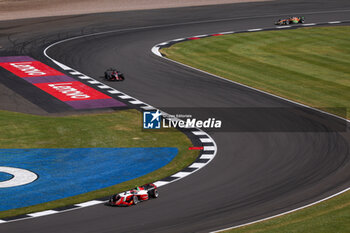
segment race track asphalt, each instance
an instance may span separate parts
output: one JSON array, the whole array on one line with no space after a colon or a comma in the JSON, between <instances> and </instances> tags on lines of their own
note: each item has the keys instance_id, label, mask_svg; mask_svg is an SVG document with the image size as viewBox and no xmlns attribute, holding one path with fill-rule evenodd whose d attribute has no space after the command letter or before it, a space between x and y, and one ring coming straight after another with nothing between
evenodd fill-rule
<instances>
[{"instance_id":1,"label":"race track asphalt","mask_svg":"<svg viewBox=\"0 0 350 233\"><path fill-rule=\"evenodd\" d=\"M326 116L316 111L309 111L306 116L297 111L284 117L271 114L266 117L266 122L276 122L283 127L277 132L254 132L250 131L222 132L214 132L210 134L217 143L218 153L214 160L205 168L182 180L160 188L160 198L129 208L111 208L103 205L99 205L59 214L4 224L0 224L0 232L177 232L206 232L253 221L299 207L333 194L350 186L350 156L349 152L350 136L349 132L331 132L321 123L313 124L313 130L290 131L297 125L309 126L311 118L318 122ZM27 54L52 65L42 54L43 49L53 42L77 35L112 30L123 30L65 42L51 48L48 53L53 58L81 72L97 79L106 68L116 66L126 74L126 81L121 83L107 83L115 88L156 107L187 107L191 108L208 107L240 108L295 107L292 103L243 87L204 74L161 59L151 53L152 45L176 38L226 31L231 31L272 26L273 21L281 17L296 14L303 14L309 22L323 22L339 20L349 20L350 2L345 0L331 1L282 1L266 2L129 12L111 13L91 15L21 20L10 22L0 22L0 27L4 35L0 40L0 45L7 49L0 50L0 56L8 55ZM228 121L244 124L245 120L234 114L224 117ZM248 118L252 122L260 117L252 113ZM209 109L208 115L215 115L215 110ZM31 112L28 106L24 112ZM13 88L13 84L8 84L7 87ZM331 121L336 119L326 118Z\"/></svg>"}]
</instances>

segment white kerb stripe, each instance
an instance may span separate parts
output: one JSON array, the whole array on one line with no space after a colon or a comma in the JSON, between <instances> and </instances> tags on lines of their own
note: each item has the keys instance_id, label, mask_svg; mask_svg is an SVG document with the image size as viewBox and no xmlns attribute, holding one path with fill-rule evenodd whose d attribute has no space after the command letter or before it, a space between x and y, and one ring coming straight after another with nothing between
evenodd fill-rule
<instances>
[{"instance_id":1,"label":"white kerb stripe","mask_svg":"<svg viewBox=\"0 0 350 233\"><path fill-rule=\"evenodd\" d=\"M226 32L222 32L219 34L233 34L235 32L233 31L230 31Z\"/></svg>"},{"instance_id":2,"label":"white kerb stripe","mask_svg":"<svg viewBox=\"0 0 350 233\"><path fill-rule=\"evenodd\" d=\"M194 163L190 166L188 167L190 168L201 168L207 164L205 163Z\"/></svg>"},{"instance_id":3,"label":"white kerb stripe","mask_svg":"<svg viewBox=\"0 0 350 233\"><path fill-rule=\"evenodd\" d=\"M109 91L108 92L112 94L118 94L122 92L119 91L114 89Z\"/></svg>"},{"instance_id":4,"label":"white kerb stripe","mask_svg":"<svg viewBox=\"0 0 350 233\"><path fill-rule=\"evenodd\" d=\"M125 99L132 99L130 98L134 99L130 96L126 95L121 95L117 97L120 97L118 98Z\"/></svg>"},{"instance_id":5,"label":"white kerb stripe","mask_svg":"<svg viewBox=\"0 0 350 233\"><path fill-rule=\"evenodd\" d=\"M147 110L152 110L156 109L152 106L148 105L149 106L143 106L140 108Z\"/></svg>"},{"instance_id":6,"label":"white kerb stripe","mask_svg":"<svg viewBox=\"0 0 350 233\"><path fill-rule=\"evenodd\" d=\"M215 146L204 146L203 150L206 151L212 151L216 150Z\"/></svg>"},{"instance_id":7,"label":"white kerb stripe","mask_svg":"<svg viewBox=\"0 0 350 233\"><path fill-rule=\"evenodd\" d=\"M2 220L0 218L0 223L4 223L8 221Z\"/></svg>"},{"instance_id":8,"label":"white kerb stripe","mask_svg":"<svg viewBox=\"0 0 350 233\"><path fill-rule=\"evenodd\" d=\"M98 88L103 89L109 89L110 87L106 85L99 85Z\"/></svg>"},{"instance_id":9,"label":"white kerb stripe","mask_svg":"<svg viewBox=\"0 0 350 233\"><path fill-rule=\"evenodd\" d=\"M177 177L182 178L187 176L191 174L192 173L186 172L179 172L171 176L173 177Z\"/></svg>"},{"instance_id":10,"label":"white kerb stripe","mask_svg":"<svg viewBox=\"0 0 350 233\"><path fill-rule=\"evenodd\" d=\"M317 24L314 23L311 23L307 24L301 24L304 26L313 26Z\"/></svg>"},{"instance_id":11,"label":"white kerb stripe","mask_svg":"<svg viewBox=\"0 0 350 233\"><path fill-rule=\"evenodd\" d=\"M193 131L191 132L195 135L207 135L205 132L201 131Z\"/></svg>"},{"instance_id":12,"label":"white kerb stripe","mask_svg":"<svg viewBox=\"0 0 350 233\"><path fill-rule=\"evenodd\" d=\"M214 155L210 154L204 154L199 158L202 159L213 159L214 157Z\"/></svg>"},{"instance_id":13,"label":"white kerb stripe","mask_svg":"<svg viewBox=\"0 0 350 233\"><path fill-rule=\"evenodd\" d=\"M202 34L204 35L199 35L193 37L199 38L204 37L209 35L206 34Z\"/></svg>"},{"instance_id":14,"label":"white kerb stripe","mask_svg":"<svg viewBox=\"0 0 350 233\"><path fill-rule=\"evenodd\" d=\"M85 76L78 76L79 79L93 79L89 77L84 75Z\"/></svg>"},{"instance_id":15,"label":"white kerb stripe","mask_svg":"<svg viewBox=\"0 0 350 233\"><path fill-rule=\"evenodd\" d=\"M275 27L280 29L283 28L290 28L292 26L279 26Z\"/></svg>"},{"instance_id":16,"label":"white kerb stripe","mask_svg":"<svg viewBox=\"0 0 350 233\"><path fill-rule=\"evenodd\" d=\"M331 24L338 24L342 22L340 21L334 21L330 22L327 23Z\"/></svg>"},{"instance_id":17,"label":"white kerb stripe","mask_svg":"<svg viewBox=\"0 0 350 233\"><path fill-rule=\"evenodd\" d=\"M88 83L93 84L103 84L101 82L94 80L90 81L88 81Z\"/></svg>"},{"instance_id":18,"label":"white kerb stripe","mask_svg":"<svg viewBox=\"0 0 350 233\"><path fill-rule=\"evenodd\" d=\"M158 46L162 46L168 44L170 42L165 42L158 44Z\"/></svg>"},{"instance_id":19,"label":"white kerb stripe","mask_svg":"<svg viewBox=\"0 0 350 233\"><path fill-rule=\"evenodd\" d=\"M176 42L179 41L185 40L185 38L180 38L178 39L172 40Z\"/></svg>"},{"instance_id":20,"label":"white kerb stripe","mask_svg":"<svg viewBox=\"0 0 350 233\"><path fill-rule=\"evenodd\" d=\"M53 62L64 70L73 70L71 68L59 62L52 59L51 59Z\"/></svg>"},{"instance_id":21,"label":"white kerb stripe","mask_svg":"<svg viewBox=\"0 0 350 233\"><path fill-rule=\"evenodd\" d=\"M132 104L144 104L142 101L138 100L134 100L132 101L128 101Z\"/></svg>"},{"instance_id":22,"label":"white kerb stripe","mask_svg":"<svg viewBox=\"0 0 350 233\"><path fill-rule=\"evenodd\" d=\"M170 182L164 181L159 181L152 183L154 184L158 187L164 186L165 185L169 183Z\"/></svg>"},{"instance_id":23,"label":"white kerb stripe","mask_svg":"<svg viewBox=\"0 0 350 233\"><path fill-rule=\"evenodd\" d=\"M213 141L209 138L200 138L200 141L204 143L212 142Z\"/></svg>"},{"instance_id":24,"label":"white kerb stripe","mask_svg":"<svg viewBox=\"0 0 350 233\"><path fill-rule=\"evenodd\" d=\"M92 201L85 202L83 203L75 204L75 206L84 207L95 205L103 203L103 201L96 200L92 200Z\"/></svg>"},{"instance_id":25,"label":"white kerb stripe","mask_svg":"<svg viewBox=\"0 0 350 233\"><path fill-rule=\"evenodd\" d=\"M57 213L60 211L50 210L45 210L47 211L43 211L34 213L28 214L28 216L35 217L43 216Z\"/></svg>"},{"instance_id":26,"label":"white kerb stripe","mask_svg":"<svg viewBox=\"0 0 350 233\"><path fill-rule=\"evenodd\" d=\"M158 46L154 46L152 49L152 53L154 53L156 55L161 57L162 56L160 52L159 51L159 47Z\"/></svg>"},{"instance_id":27,"label":"white kerb stripe","mask_svg":"<svg viewBox=\"0 0 350 233\"><path fill-rule=\"evenodd\" d=\"M83 74L77 71L72 71L74 72L69 72L70 74L75 75L81 75Z\"/></svg>"},{"instance_id":28,"label":"white kerb stripe","mask_svg":"<svg viewBox=\"0 0 350 233\"><path fill-rule=\"evenodd\" d=\"M257 31L261 31L262 29L263 28L259 28L255 29L250 29L246 31L252 32Z\"/></svg>"}]
</instances>

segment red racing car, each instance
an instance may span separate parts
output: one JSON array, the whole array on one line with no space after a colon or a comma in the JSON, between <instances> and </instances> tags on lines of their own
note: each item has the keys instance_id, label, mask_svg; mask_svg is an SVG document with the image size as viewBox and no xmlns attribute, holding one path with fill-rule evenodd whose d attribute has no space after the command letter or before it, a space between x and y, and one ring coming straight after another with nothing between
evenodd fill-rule
<instances>
[{"instance_id":1,"label":"red racing car","mask_svg":"<svg viewBox=\"0 0 350 233\"><path fill-rule=\"evenodd\" d=\"M122 73L116 69L112 68L110 68L106 70L104 74L105 79L107 79L109 81L123 81L125 78L123 74L124 73Z\"/></svg>"},{"instance_id":2,"label":"red racing car","mask_svg":"<svg viewBox=\"0 0 350 233\"><path fill-rule=\"evenodd\" d=\"M114 206L122 206L126 207L128 206L135 205L140 202L143 201L149 200L151 198L157 198L159 194L158 193L158 189L156 185L152 184L145 184L147 185L140 186L128 191L122 193L116 194L111 197L109 201L109 205Z\"/></svg>"}]
</instances>

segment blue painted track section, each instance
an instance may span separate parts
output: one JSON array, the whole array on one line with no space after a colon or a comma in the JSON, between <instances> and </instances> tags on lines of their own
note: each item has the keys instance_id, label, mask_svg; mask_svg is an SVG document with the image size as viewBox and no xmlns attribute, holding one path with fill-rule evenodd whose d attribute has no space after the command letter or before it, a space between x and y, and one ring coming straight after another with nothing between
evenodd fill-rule
<instances>
[{"instance_id":1,"label":"blue painted track section","mask_svg":"<svg viewBox=\"0 0 350 233\"><path fill-rule=\"evenodd\" d=\"M120 183L142 176L158 169L166 165L176 156L178 152L177 148L84 148L80 149L0 149L0 166L15 167L29 170L37 174L40 177L32 183L21 186L6 188L0 188L0 211L29 206L76 195L96 190ZM11 175L0 173L0 182L11 178Z\"/></svg>"}]
</instances>

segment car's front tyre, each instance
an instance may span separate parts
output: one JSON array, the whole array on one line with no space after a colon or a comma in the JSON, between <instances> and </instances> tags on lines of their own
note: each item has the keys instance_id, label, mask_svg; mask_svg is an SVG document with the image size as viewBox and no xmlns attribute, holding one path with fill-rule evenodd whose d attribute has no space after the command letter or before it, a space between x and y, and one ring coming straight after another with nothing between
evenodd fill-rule
<instances>
[{"instance_id":1,"label":"car's front tyre","mask_svg":"<svg viewBox=\"0 0 350 233\"><path fill-rule=\"evenodd\" d=\"M137 205L137 204L139 201L137 196L135 196L137 195L133 196L133 204L136 205Z\"/></svg>"},{"instance_id":2,"label":"car's front tyre","mask_svg":"<svg viewBox=\"0 0 350 233\"><path fill-rule=\"evenodd\" d=\"M159 194L157 189L152 189L154 190L150 190L149 195L150 197L154 198L158 198Z\"/></svg>"}]
</instances>

